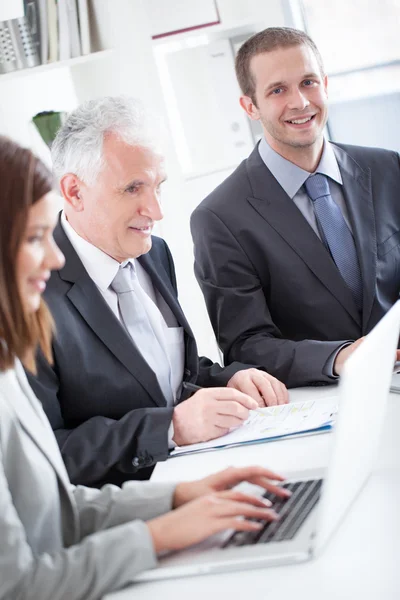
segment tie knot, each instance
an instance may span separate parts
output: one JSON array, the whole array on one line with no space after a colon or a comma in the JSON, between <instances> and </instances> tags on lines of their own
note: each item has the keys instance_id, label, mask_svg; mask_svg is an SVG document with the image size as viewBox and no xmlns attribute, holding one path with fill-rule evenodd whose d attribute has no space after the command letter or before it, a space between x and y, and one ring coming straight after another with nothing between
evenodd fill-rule
<instances>
[{"instance_id":1,"label":"tie knot","mask_svg":"<svg viewBox=\"0 0 400 600\"><path fill-rule=\"evenodd\" d=\"M313 202L322 197L330 195L330 191L329 184L327 177L324 175L318 173L310 176L305 182L305 186L307 193Z\"/></svg>"},{"instance_id":2,"label":"tie knot","mask_svg":"<svg viewBox=\"0 0 400 600\"><path fill-rule=\"evenodd\" d=\"M128 292L134 290L132 274L132 268L130 263L124 266L125 267L120 266L111 284L111 288L118 294Z\"/></svg>"}]
</instances>

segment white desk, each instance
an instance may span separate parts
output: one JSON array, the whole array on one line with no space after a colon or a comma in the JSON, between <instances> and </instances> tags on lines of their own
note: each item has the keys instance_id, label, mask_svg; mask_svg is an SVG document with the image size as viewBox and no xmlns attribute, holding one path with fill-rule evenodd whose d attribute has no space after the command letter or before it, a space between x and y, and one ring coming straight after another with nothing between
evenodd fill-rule
<instances>
[{"instance_id":1,"label":"white desk","mask_svg":"<svg viewBox=\"0 0 400 600\"><path fill-rule=\"evenodd\" d=\"M400 600L400 456L400 395L391 394L379 455L371 477L322 555L316 560L299 565L269 568L148 583L135 584L124 590L107 596L104 600L151 600L166 598L173 600L212 600L216 599L243 600L246 596L261 600L374 600ZM287 474L292 470L327 466L332 435L324 434L295 439L241 447L172 459L157 465L152 479L156 481L194 479L231 465L263 464ZM292 391L291 398L331 395L335 388L311 388Z\"/></svg>"}]
</instances>

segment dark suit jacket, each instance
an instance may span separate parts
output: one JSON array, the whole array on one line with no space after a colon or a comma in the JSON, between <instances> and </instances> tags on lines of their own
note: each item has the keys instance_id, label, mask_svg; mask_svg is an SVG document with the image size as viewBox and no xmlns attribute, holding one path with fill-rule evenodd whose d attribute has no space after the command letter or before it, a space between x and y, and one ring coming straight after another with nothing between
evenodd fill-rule
<instances>
[{"instance_id":1,"label":"dark suit jacket","mask_svg":"<svg viewBox=\"0 0 400 600\"><path fill-rule=\"evenodd\" d=\"M119 484L128 479L148 479L155 463L168 457L168 431L174 409L167 406L156 377L133 344L129 335L110 309L87 272L59 223L53 236L66 258L65 266L59 271L53 272L44 296L56 322L56 334L53 345L54 363L53 368L39 355L37 376L28 375L31 386L42 403L57 438L72 483L99 486L107 482ZM166 244L162 239L153 236L153 246L148 254L141 256L139 260L185 332L185 362L184 379L204 387L225 385L233 374L246 366L235 364L225 369L205 358L198 359L195 339L178 302L173 260Z\"/></svg>"},{"instance_id":2,"label":"dark suit jacket","mask_svg":"<svg viewBox=\"0 0 400 600\"><path fill-rule=\"evenodd\" d=\"M236 361L256 363L291 387L333 381L324 369L327 360L343 341L354 340L369 332L398 298L400 286L400 162L398 153L385 150L335 144L334 148L343 180L343 189L360 262L363 282L363 302L362 315L358 312L351 294L330 255L292 200L287 195L261 159L257 147L241 165L196 208L190 220L195 247L195 272L203 292L217 339L224 353L225 364Z\"/></svg>"}]
</instances>

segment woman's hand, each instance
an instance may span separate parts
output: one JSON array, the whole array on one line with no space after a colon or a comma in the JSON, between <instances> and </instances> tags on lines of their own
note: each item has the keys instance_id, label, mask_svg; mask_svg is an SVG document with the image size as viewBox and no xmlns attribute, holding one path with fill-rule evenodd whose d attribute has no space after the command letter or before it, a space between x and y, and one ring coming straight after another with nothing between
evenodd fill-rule
<instances>
[{"instance_id":1,"label":"woman's hand","mask_svg":"<svg viewBox=\"0 0 400 600\"><path fill-rule=\"evenodd\" d=\"M279 516L270 508L271 504L268 500L230 489L244 480L257 485L281 497L290 497L290 492L278 486L276 482L283 481L284 477L262 467L254 466L253 467L235 468L231 467L220 472L197 481L178 484L175 491L173 505L177 509L157 518L147 522L153 541L156 553L166 550L178 550L199 542L214 534L227 529L246 531L256 531L264 525L247 519L254 519L265 521L277 520Z\"/></svg>"},{"instance_id":2,"label":"woman's hand","mask_svg":"<svg viewBox=\"0 0 400 600\"><path fill-rule=\"evenodd\" d=\"M177 509L147 522L153 541L155 552L178 550L199 542L214 534L227 529L231 529L243 531L258 531L263 525L245 519L254 518L269 521L278 519L278 515L271 509L267 508L269 504L265 500L233 490L211 493L191 501Z\"/></svg>"},{"instance_id":3,"label":"woman's hand","mask_svg":"<svg viewBox=\"0 0 400 600\"><path fill-rule=\"evenodd\" d=\"M281 497L290 497L290 492L278 486L274 482L284 481L284 477L260 466L252 466L240 468L230 467L222 471L199 480L195 481L181 483L176 486L173 503L174 508L178 507L201 496L211 493L230 489L244 481L263 487L264 489Z\"/></svg>"}]
</instances>

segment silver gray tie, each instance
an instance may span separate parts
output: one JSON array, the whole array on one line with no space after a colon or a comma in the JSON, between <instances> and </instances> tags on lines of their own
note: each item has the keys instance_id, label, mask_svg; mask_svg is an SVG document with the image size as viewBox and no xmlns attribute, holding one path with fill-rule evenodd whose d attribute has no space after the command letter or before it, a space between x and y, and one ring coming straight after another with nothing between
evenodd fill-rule
<instances>
[{"instance_id":1,"label":"silver gray tie","mask_svg":"<svg viewBox=\"0 0 400 600\"><path fill-rule=\"evenodd\" d=\"M118 299L118 304L122 322L137 348L156 376L159 384L168 404L173 403L173 395L170 380L170 365L165 351L155 333L144 305L145 293L141 288L134 267L129 263L122 267L121 265L110 287L116 292ZM146 299L151 302L150 298Z\"/></svg>"}]
</instances>

